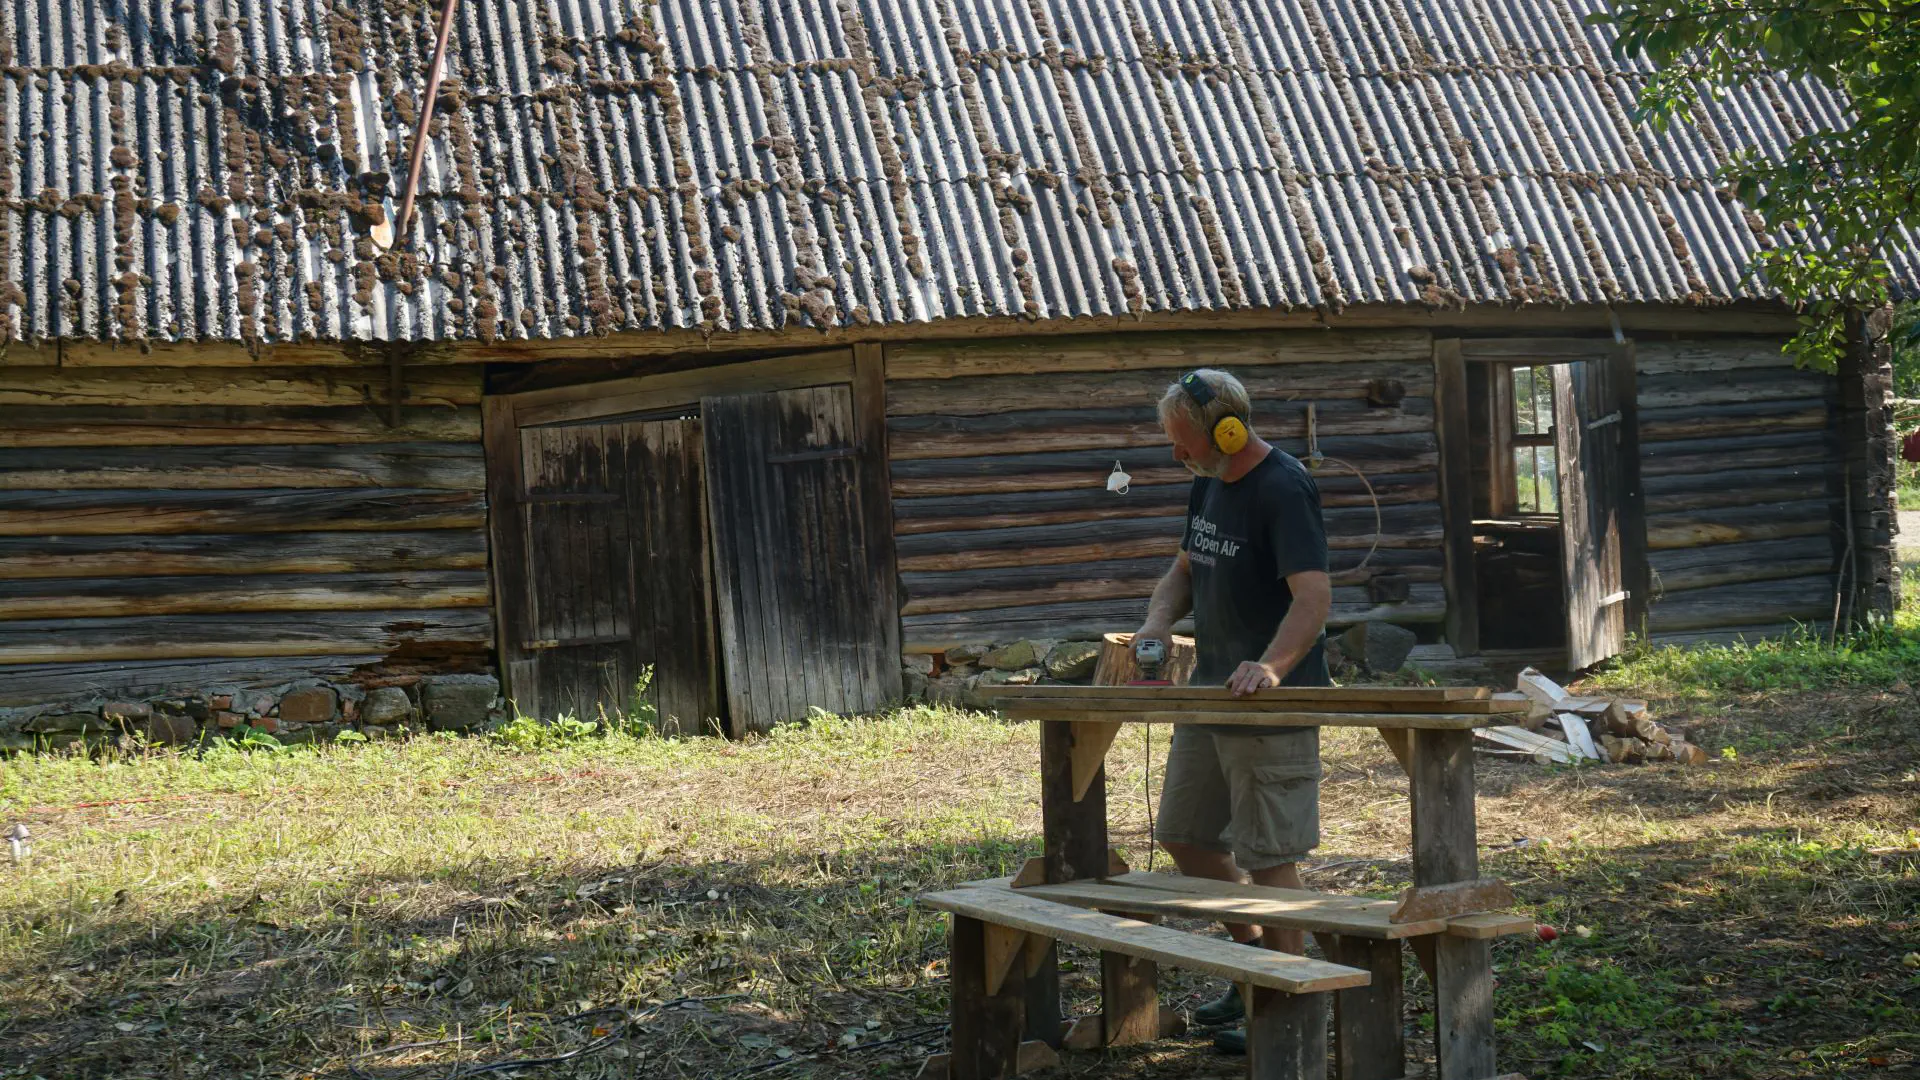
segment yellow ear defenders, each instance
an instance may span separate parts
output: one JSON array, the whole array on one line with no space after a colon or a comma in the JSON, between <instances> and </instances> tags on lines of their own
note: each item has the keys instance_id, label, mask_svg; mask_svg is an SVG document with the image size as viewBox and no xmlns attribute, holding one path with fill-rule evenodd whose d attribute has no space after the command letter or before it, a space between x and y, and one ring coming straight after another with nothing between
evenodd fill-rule
<instances>
[{"instance_id":1,"label":"yellow ear defenders","mask_svg":"<svg viewBox=\"0 0 1920 1080\"><path fill-rule=\"evenodd\" d=\"M1212 444L1221 452L1228 455L1235 454L1247 445L1249 434L1245 419L1229 413L1216 421L1210 434ZM1216 395L1210 386L1194 371L1180 377L1179 384L1195 404L1203 409L1216 400Z\"/></svg>"}]
</instances>

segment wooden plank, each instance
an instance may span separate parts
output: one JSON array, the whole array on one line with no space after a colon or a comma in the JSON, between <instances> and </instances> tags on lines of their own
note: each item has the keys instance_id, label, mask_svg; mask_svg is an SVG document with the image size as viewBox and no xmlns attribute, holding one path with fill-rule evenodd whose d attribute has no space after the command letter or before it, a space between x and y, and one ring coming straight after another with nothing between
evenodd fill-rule
<instances>
[{"instance_id":1,"label":"wooden plank","mask_svg":"<svg viewBox=\"0 0 1920 1080\"><path fill-rule=\"evenodd\" d=\"M1627 643L1626 607L1616 599L1625 591L1623 510L1627 495L1620 448L1624 413L1617 397L1621 382L1613 369L1627 359L1618 353L1604 358L1551 367L1555 452L1561 525L1561 576L1569 667L1583 670L1622 651Z\"/></svg>"},{"instance_id":2,"label":"wooden plank","mask_svg":"<svg viewBox=\"0 0 1920 1080\"><path fill-rule=\"evenodd\" d=\"M927 415L891 417L888 422L889 454L896 461L977 457L984 451L1002 454L1034 454L1095 448L1111 450L1169 447L1154 411L1142 408L1104 409L1057 408L970 416ZM1315 405L1317 431L1352 438L1373 438L1433 431L1432 403L1425 399L1408 399L1395 409L1373 408L1363 401L1269 402L1258 411L1255 420L1263 436L1272 441L1305 439L1308 405Z\"/></svg>"},{"instance_id":3,"label":"wooden plank","mask_svg":"<svg viewBox=\"0 0 1920 1080\"><path fill-rule=\"evenodd\" d=\"M1636 341L1640 370L1651 375L1666 375L1684 373L1709 373L1736 370L1776 369L1793 370L1793 358L1782 349L1787 339L1785 334L1772 337L1751 336L1669 340L1648 339Z\"/></svg>"},{"instance_id":4,"label":"wooden plank","mask_svg":"<svg viewBox=\"0 0 1920 1080\"><path fill-rule=\"evenodd\" d=\"M531 625L526 520L520 493L524 490L523 464L517 423L511 400L491 395L483 401L482 445L485 459L488 509L484 524L489 545L495 631L503 693L524 712L540 715L531 657L519 646L526 636L519 632Z\"/></svg>"},{"instance_id":5,"label":"wooden plank","mask_svg":"<svg viewBox=\"0 0 1920 1080\"><path fill-rule=\"evenodd\" d=\"M1650 373L1638 380L1638 400L1645 408L1712 408L1718 406L1767 401L1794 401L1833 393L1837 386L1831 376L1788 368L1730 369L1673 373Z\"/></svg>"},{"instance_id":6,"label":"wooden plank","mask_svg":"<svg viewBox=\"0 0 1920 1080\"><path fill-rule=\"evenodd\" d=\"M1622 416L1614 450L1619 459L1611 464L1618 521L1621 590L1626 593L1621 615L1624 633L1644 633L1652 594L1647 533L1648 497L1642 469L1638 358L1635 343L1630 340L1608 358L1606 366L1606 396Z\"/></svg>"},{"instance_id":7,"label":"wooden plank","mask_svg":"<svg viewBox=\"0 0 1920 1080\"><path fill-rule=\"evenodd\" d=\"M1447 921L1447 934L1473 939L1490 939L1503 936L1533 935L1536 928L1532 920L1524 916L1495 912L1481 912L1450 917Z\"/></svg>"},{"instance_id":8,"label":"wooden plank","mask_svg":"<svg viewBox=\"0 0 1920 1080\"><path fill-rule=\"evenodd\" d=\"M1791 432L1825 430L1831 421L1833 407L1823 398L1733 404L1706 408L1691 406L1639 410L1638 432L1642 440L1648 442L1753 436Z\"/></svg>"},{"instance_id":9,"label":"wooden plank","mask_svg":"<svg viewBox=\"0 0 1920 1080\"><path fill-rule=\"evenodd\" d=\"M397 443L376 447L149 447L0 449L0 490L119 489L374 488L383 487L476 491L484 487L484 462L479 444Z\"/></svg>"},{"instance_id":10,"label":"wooden plank","mask_svg":"<svg viewBox=\"0 0 1920 1080\"><path fill-rule=\"evenodd\" d=\"M1770 580L1777 577L1806 577L1834 572L1834 544L1824 536L1796 536L1787 540L1762 540L1756 544L1716 544L1707 548L1678 548L1658 553L1650 560L1663 594L1753 580Z\"/></svg>"},{"instance_id":11,"label":"wooden plank","mask_svg":"<svg viewBox=\"0 0 1920 1080\"><path fill-rule=\"evenodd\" d=\"M1443 579L1446 610L1446 635L1457 656L1473 655L1479 651L1478 589L1473 548L1472 449L1467 426L1468 407L1463 345L1459 339L1436 339L1433 346L1435 428L1438 448L1440 500L1442 514L1444 566Z\"/></svg>"},{"instance_id":12,"label":"wooden plank","mask_svg":"<svg viewBox=\"0 0 1920 1080\"><path fill-rule=\"evenodd\" d=\"M1121 725L1093 720L1070 721L1072 737L1071 763L1073 800L1077 802L1085 797L1093 781L1103 768L1105 756Z\"/></svg>"},{"instance_id":13,"label":"wooden plank","mask_svg":"<svg viewBox=\"0 0 1920 1080\"><path fill-rule=\"evenodd\" d=\"M1722 627L1763 624L1832 617L1834 580L1829 572L1774 581L1757 581L1695 589L1664 596L1651 607L1650 628L1658 634Z\"/></svg>"},{"instance_id":14,"label":"wooden plank","mask_svg":"<svg viewBox=\"0 0 1920 1080\"><path fill-rule=\"evenodd\" d=\"M130 577L161 575L203 575L370 573L430 570L475 570L487 567L487 539L476 528L421 531L213 535L121 536L41 536L0 538L0 581L63 578Z\"/></svg>"},{"instance_id":15,"label":"wooden plank","mask_svg":"<svg viewBox=\"0 0 1920 1080\"><path fill-rule=\"evenodd\" d=\"M1426 714L1469 714L1487 717L1490 722L1498 722L1503 716L1530 712L1526 702L1513 695L1500 695L1492 700L1465 700L1442 704L1357 693L1326 697L1278 695L1269 699L1258 693L1244 697L1197 700L1157 699L1147 687L1148 693L1132 698L1119 697L1084 700L1027 695L1018 692L1036 687L981 687L979 691L997 707L1005 709L1081 709L1088 720L1102 720L1112 712L1191 711L1261 715L1273 711L1337 714L1360 712L1419 715ZM1352 687L1339 690L1362 691L1376 688Z\"/></svg>"},{"instance_id":16,"label":"wooden plank","mask_svg":"<svg viewBox=\"0 0 1920 1080\"><path fill-rule=\"evenodd\" d=\"M1003 699L1070 701L1077 703L1146 699L1163 702L1220 702L1247 703L1312 701L1316 702L1371 701L1393 702L1399 705L1442 705L1464 701L1496 702L1502 711L1524 711L1524 696L1511 693L1498 693L1486 687L1329 687L1295 686L1268 687L1248 695L1237 695L1221 686L1181 686L1159 687L1116 686L1035 686L994 687L990 692Z\"/></svg>"},{"instance_id":17,"label":"wooden plank","mask_svg":"<svg viewBox=\"0 0 1920 1080\"><path fill-rule=\"evenodd\" d=\"M1511 337L1455 339L1464 360L1472 362L1490 362L1543 364L1603 357L1615 347L1611 337Z\"/></svg>"},{"instance_id":18,"label":"wooden plank","mask_svg":"<svg viewBox=\"0 0 1920 1080\"><path fill-rule=\"evenodd\" d=\"M1403 1020L1403 978L1401 948L1394 942L1327 933L1317 938L1328 961L1368 971L1371 978L1367 986L1344 989L1334 993L1334 1074L1337 1080L1399 1080L1407 1074Z\"/></svg>"},{"instance_id":19,"label":"wooden plank","mask_svg":"<svg viewBox=\"0 0 1920 1080\"><path fill-rule=\"evenodd\" d=\"M570 423L697 405L703 398L778 392L814 386L852 383L855 359L851 350L833 349L532 391L513 395L515 410L523 426Z\"/></svg>"},{"instance_id":20,"label":"wooden plank","mask_svg":"<svg viewBox=\"0 0 1920 1080\"><path fill-rule=\"evenodd\" d=\"M1827 433L1823 431L1801 431L1748 436L1641 443L1641 472L1647 478L1721 471L1734 467L1749 469L1821 465L1838 459Z\"/></svg>"},{"instance_id":21,"label":"wooden plank","mask_svg":"<svg viewBox=\"0 0 1920 1080\"><path fill-rule=\"evenodd\" d=\"M1497 1073L1493 1021L1491 946L1489 941L1444 935L1433 938L1435 959L1435 1045L1438 1071L1442 1077L1491 1077Z\"/></svg>"},{"instance_id":22,"label":"wooden plank","mask_svg":"<svg viewBox=\"0 0 1920 1080\"><path fill-rule=\"evenodd\" d=\"M904 343L889 349L888 374L891 379L957 379L983 376L1151 370L1216 366L1233 370L1277 364L1349 362L1420 359L1427 354L1429 338L1423 330L1274 332L1198 337L1188 334L1115 335L1078 334L1066 338L987 341L937 341Z\"/></svg>"},{"instance_id":23,"label":"wooden plank","mask_svg":"<svg viewBox=\"0 0 1920 1080\"><path fill-rule=\"evenodd\" d=\"M250 343L203 340L187 342L123 342L68 339L38 347L15 343L0 353L0 365L27 364L73 368L113 368L234 367L245 368L326 366L333 367L375 367L384 370L389 354L397 352L410 365L436 357L440 363L452 362L452 350L441 346L368 342L326 343L314 342Z\"/></svg>"},{"instance_id":24,"label":"wooden plank","mask_svg":"<svg viewBox=\"0 0 1920 1080\"><path fill-rule=\"evenodd\" d=\"M1102 370L1080 373L1013 374L981 378L895 379L888 382L888 415L981 415L1018 410L1040 401L1070 402L1090 408L1131 407L1153 413L1163 392L1191 367L1179 366L1125 371ZM1408 398L1431 398L1431 367L1417 360L1288 364L1284 367L1254 367L1236 372L1260 412L1260 402L1285 399L1365 400L1370 379L1393 379L1403 383ZM1196 352L1192 360L1194 366L1213 363Z\"/></svg>"},{"instance_id":25,"label":"wooden plank","mask_svg":"<svg viewBox=\"0 0 1920 1080\"><path fill-rule=\"evenodd\" d=\"M0 406L70 407L183 406L311 406L358 407L386 405L390 400L390 385L383 367L358 369L302 368L178 368L155 370L14 368L0 366ZM482 395L480 367L409 368L404 381L403 406L447 407L479 404Z\"/></svg>"},{"instance_id":26,"label":"wooden plank","mask_svg":"<svg viewBox=\"0 0 1920 1080\"><path fill-rule=\"evenodd\" d=\"M1461 714L1317 712L1254 712L1208 711L1197 706L1178 711L1108 711L1101 716L1112 723L1199 724L1231 726L1344 727L1370 727L1467 732L1490 723L1492 718L1486 715ZM1000 707L1009 719L1025 721L1084 719L1085 711L1077 708L1056 708L1036 704Z\"/></svg>"},{"instance_id":27,"label":"wooden plank","mask_svg":"<svg viewBox=\"0 0 1920 1080\"><path fill-rule=\"evenodd\" d=\"M1024 973L1024 955L1029 939L1034 936L1023 931L995 924L987 924L985 928L985 988L988 996L996 996L1004 985L1007 977L1018 963Z\"/></svg>"},{"instance_id":28,"label":"wooden plank","mask_svg":"<svg viewBox=\"0 0 1920 1080\"><path fill-rule=\"evenodd\" d=\"M1253 949L1217 938L1206 937L1032 898L1010 890L964 888L921 895L917 901L927 906L976 919L1003 924L1094 949L1115 952L1295 994L1310 994L1366 984L1366 972L1274 950Z\"/></svg>"},{"instance_id":29,"label":"wooden plank","mask_svg":"<svg viewBox=\"0 0 1920 1080\"><path fill-rule=\"evenodd\" d=\"M1186 471L1171 460L1163 446L1143 449L1082 449L1030 454L992 454L976 449L976 456L892 461L892 491L897 497L1082 488L1102 490L1115 459L1141 484L1181 482ZM1431 472L1437 465L1437 443L1432 433L1367 436L1323 435L1318 443L1324 455L1355 465L1369 475ZM1273 444L1298 458L1307 453L1304 440L1272 439ZM1327 473L1330 483L1346 474L1341 470Z\"/></svg>"},{"instance_id":30,"label":"wooden plank","mask_svg":"<svg viewBox=\"0 0 1920 1080\"><path fill-rule=\"evenodd\" d=\"M1413 876L1415 886L1439 885L1478 879L1474 768L1470 734L1464 731L1420 730L1412 734L1413 768L1410 777L1413 843Z\"/></svg>"},{"instance_id":31,"label":"wooden plank","mask_svg":"<svg viewBox=\"0 0 1920 1080\"><path fill-rule=\"evenodd\" d=\"M1829 478L1811 465L1778 470L1752 470L1757 473L1797 474L1785 479L1754 482L1736 472L1706 474L1721 481L1721 486L1698 492L1675 492L1650 496L1643 501L1647 512L1654 515L1685 514L1699 510L1767 503L1789 502L1824 498L1831 489Z\"/></svg>"},{"instance_id":32,"label":"wooden plank","mask_svg":"<svg viewBox=\"0 0 1920 1080\"><path fill-rule=\"evenodd\" d=\"M1103 762L1094 769L1088 783L1077 791L1074 774L1075 739L1071 721L1043 724L1041 734L1041 798L1043 845L1043 882L1054 883L1102 876L1107 873L1109 857L1106 811L1106 790Z\"/></svg>"},{"instance_id":33,"label":"wooden plank","mask_svg":"<svg viewBox=\"0 0 1920 1080\"><path fill-rule=\"evenodd\" d=\"M1134 1045L1156 1041L1162 1036L1162 1022L1157 990L1157 966L1152 960L1109 951L1101 951L1101 1011L1102 1044L1108 1046Z\"/></svg>"},{"instance_id":34,"label":"wooden plank","mask_svg":"<svg viewBox=\"0 0 1920 1080\"><path fill-rule=\"evenodd\" d=\"M1395 923L1423 923L1435 920L1446 921L1454 917L1495 911L1513 905L1513 896L1509 887L1495 879L1484 878L1436 885L1415 886L1404 890L1391 916Z\"/></svg>"},{"instance_id":35,"label":"wooden plank","mask_svg":"<svg viewBox=\"0 0 1920 1080\"><path fill-rule=\"evenodd\" d=\"M994 930L990 923L956 912L952 921L950 962L951 1052L947 1075L955 1080L996 1080L1016 1074L1023 1008L1024 970L1009 971L995 990L990 989L992 962L989 951Z\"/></svg>"},{"instance_id":36,"label":"wooden plank","mask_svg":"<svg viewBox=\"0 0 1920 1080\"><path fill-rule=\"evenodd\" d=\"M896 512L890 494L891 483L885 418L888 407L888 389L883 348L876 343L862 343L853 347L853 414L857 444L860 448L857 496L865 532L867 559L863 584L872 592L864 598L863 617L872 620L875 631L866 638L871 647L863 652L867 699L891 702L903 697L903 678L900 657L901 646L899 572L894 544Z\"/></svg>"},{"instance_id":37,"label":"wooden plank","mask_svg":"<svg viewBox=\"0 0 1920 1080\"><path fill-rule=\"evenodd\" d=\"M1327 1002L1318 995L1294 996L1254 985L1242 989L1246 1003L1247 1071L1248 1080L1325 1080L1327 1062Z\"/></svg>"},{"instance_id":38,"label":"wooden plank","mask_svg":"<svg viewBox=\"0 0 1920 1080\"><path fill-rule=\"evenodd\" d=\"M1710 509L1687 513L1649 515L1647 531L1650 552L1722 544L1736 544L1804 536L1827 536L1832 528L1827 500L1817 499L1759 505Z\"/></svg>"},{"instance_id":39,"label":"wooden plank","mask_svg":"<svg viewBox=\"0 0 1920 1080\"><path fill-rule=\"evenodd\" d=\"M1508 330L1514 326L1514 310L1509 303L1470 304L1463 308L1431 310L1402 303L1349 304L1340 311L1285 311L1269 307L1222 310L1155 311L1035 321L998 314L941 319L938 332L951 339L983 340L1054 335L1073 336L1099 332L1122 336L1158 332L1308 330L1319 333L1335 330L1414 327L1424 332ZM692 327L682 330L650 330L539 339L499 338L491 342L472 340L455 342L449 357L458 361L518 363L571 358L609 358L791 348L792 328L730 331ZM1527 314L1529 331L1566 330L1577 333L1610 332L1614 319L1626 331L1698 334L1777 332L1783 340L1795 330L1794 316L1776 302L1752 301L1707 307L1667 303L1542 305ZM899 323L851 324L809 331L809 339L834 344L867 341L923 340L929 332L925 322L904 321Z\"/></svg>"},{"instance_id":40,"label":"wooden plank","mask_svg":"<svg viewBox=\"0 0 1920 1080\"><path fill-rule=\"evenodd\" d=\"M486 607L489 597L485 572L478 569L392 573L315 574L244 576L179 576L36 580L0 582L0 621L233 612L392 610Z\"/></svg>"},{"instance_id":41,"label":"wooden plank","mask_svg":"<svg viewBox=\"0 0 1920 1080\"><path fill-rule=\"evenodd\" d=\"M75 407L52 409L36 406L0 406L0 447L8 448L350 444L355 445L421 442L473 442L480 438L481 410L473 407L403 407L399 427L391 426L385 408L281 407L209 405L155 407Z\"/></svg>"},{"instance_id":42,"label":"wooden plank","mask_svg":"<svg viewBox=\"0 0 1920 1080\"><path fill-rule=\"evenodd\" d=\"M0 492L0 536L279 533L315 530L470 529L484 525L487 501L478 493L414 489L345 489L297 490L269 489L242 491L149 491Z\"/></svg>"},{"instance_id":43,"label":"wooden plank","mask_svg":"<svg viewBox=\"0 0 1920 1080\"><path fill-rule=\"evenodd\" d=\"M0 622L0 664L89 663L123 660L384 654L409 646L414 652L482 650L492 646L490 619L483 608L436 611L311 612L294 615L263 613Z\"/></svg>"},{"instance_id":44,"label":"wooden plank","mask_svg":"<svg viewBox=\"0 0 1920 1080\"><path fill-rule=\"evenodd\" d=\"M1023 887L1021 893L1079 907L1140 915L1207 920L1390 940L1446 931L1446 918L1397 924L1390 921L1396 902L1216 881L1217 888L1186 886L1197 879L1133 872L1102 882L1084 881Z\"/></svg>"},{"instance_id":45,"label":"wooden plank","mask_svg":"<svg viewBox=\"0 0 1920 1080\"><path fill-rule=\"evenodd\" d=\"M0 708L86 698L150 698L173 694L205 693L210 687L269 688L308 678L344 680L387 659L379 653L358 654L139 661L115 661L0 665ZM485 672L487 657L477 653L464 671Z\"/></svg>"},{"instance_id":46,"label":"wooden plank","mask_svg":"<svg viewBox=\"0 0 1920 1080\"><path fill-rule=\"evenodd\" d=\"M1522 727L1507 725L1495 725L1475 730L1475 737L1501 746L1514 748L1532 754L1543 754L1554 762L1564 764L1571 763L1579 757L1568 744L1529 731Z\"/></svg>"}]
</instances>

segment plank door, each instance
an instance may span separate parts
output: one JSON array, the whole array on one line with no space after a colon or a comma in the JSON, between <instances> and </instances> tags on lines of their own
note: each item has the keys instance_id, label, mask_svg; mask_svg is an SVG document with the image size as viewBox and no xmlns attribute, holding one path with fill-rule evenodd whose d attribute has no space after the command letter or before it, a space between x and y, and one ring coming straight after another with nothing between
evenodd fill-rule
<instances>
[{"instance_id":1,"label":"plank door","mask_svg":"<svg viewBox=\"0 0 1920 1080\"><path fill-rule=\"evenodd\" d=\"M1628 627L1627 559L1631 545L1630 505L1638 480L1637 443L1629 428L1638 421L1632 405L1631 353L1621 351L1553 366L1554 430L1560 510L1569 671L1586 668L1625 650Z\"/></svg>"},{"instance_id":2,"label":"plank door","mask_svg":"<svg viewBox=\"0 0 1920 1080\"><path fill-rule=\"evenodd\" d=\"M884 468L883 449L858 439L850 387L839 385L703 399L701 409L706 431L709 504L729 722L735 735L807 716L811 706L840 714L872 712L899 696L900 686L896 615L883 576L893 573L880 542L870 532L871 469Z\"/></svg>"},{"instance_id":3,"label":"plank door","mask_svg":"<svg viewBox=\"0 0 1920 1080\"><path fill-rule=\"evenodd\" d=\"M518 635L514 690L520 711L548 719L566 712L583 719L631 711L635 686L644 668L654 672L645 700L655 708L663 731L698 732L720 715L711 583L707 554L701 431L697 419L522 428L520 432L526 562L526 626Z\"/></svg>"}]
</instances>

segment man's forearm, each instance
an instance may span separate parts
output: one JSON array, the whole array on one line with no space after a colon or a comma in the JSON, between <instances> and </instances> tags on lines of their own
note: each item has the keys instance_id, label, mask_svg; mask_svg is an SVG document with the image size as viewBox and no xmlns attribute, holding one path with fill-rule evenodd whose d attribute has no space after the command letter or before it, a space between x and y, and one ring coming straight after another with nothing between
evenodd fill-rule
<instances>
[{"instance_id":1,"label":"man's forearm","mask_svg":"<svg viewBox=\"0 0 1920 1080\"><path fill-rule=\"evenodd\" d=\"M1324 627L1326 612L1318 610L1318 605L1296 603L1289 609L1262 657L1262 663L1268 665L1283 678L1306 657L1318 640Z\"/></svg>"},{"instance_id":2,"label":"man's forearm","mask_svg":"<svg viewBox=\"0 0 1920 1080\"><path fill-rule=\"evenodd\" d=\"M1192 611L1192 589L1191 570L1181 562L1177 561L1157 584L1152 594L1144 627L1162 633L1170 633L1174 624Z\"/></svg>"}]
</instances>

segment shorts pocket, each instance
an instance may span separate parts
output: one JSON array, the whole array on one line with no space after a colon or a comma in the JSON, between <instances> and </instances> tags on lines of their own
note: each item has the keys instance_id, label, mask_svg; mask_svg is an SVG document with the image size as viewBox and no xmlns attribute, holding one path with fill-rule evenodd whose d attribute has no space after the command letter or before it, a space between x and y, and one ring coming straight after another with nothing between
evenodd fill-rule
<instances>
[{"instance_id":1,"label":"shorts pocket","mask_svg":"<svg viewBox=\"0 0 1920 1080\"><path fill-rule=\"evenodd\" d=\"M1302 855L1319 845L1319 792L1321 772L1317 760L1256 765L1249 770L1248 781L1237 795L1234 818L1237 851L1265 858Z\"/></svg>"}]
</instances>

